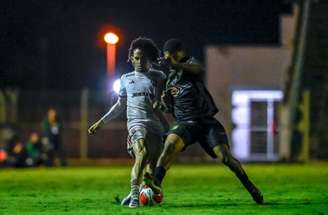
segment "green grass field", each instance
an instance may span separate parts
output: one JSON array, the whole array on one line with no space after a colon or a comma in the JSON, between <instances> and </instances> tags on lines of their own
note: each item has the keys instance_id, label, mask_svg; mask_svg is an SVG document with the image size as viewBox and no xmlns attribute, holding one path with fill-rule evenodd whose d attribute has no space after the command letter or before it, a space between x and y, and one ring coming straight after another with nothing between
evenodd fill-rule
<instances>
[{"instance_id":1,"label":"green grass field","mask_svg":"<svg viewBox=\"0 0 328 215\"><path fill-rule=\"evenodd\" d=\"M245 165L245 169L254 181L263 191L266 203L262 205L256 205L248 194L230 171L222 165L204 165L174 166L169 172L164 183L165 201L163 205L150 207L141 207L137 209L131 209L120 206L113 199L118 195L121 199L129 190L129 176L130 166L88 167L55 168L49 169L44 168L34 169L0 169L0 214L31 214L35 215L40 214L157 214L225 214L328 214L328 163L319 163L307 165L275 165L271 164L255 165Z\"/></svg>"}]
</instances>

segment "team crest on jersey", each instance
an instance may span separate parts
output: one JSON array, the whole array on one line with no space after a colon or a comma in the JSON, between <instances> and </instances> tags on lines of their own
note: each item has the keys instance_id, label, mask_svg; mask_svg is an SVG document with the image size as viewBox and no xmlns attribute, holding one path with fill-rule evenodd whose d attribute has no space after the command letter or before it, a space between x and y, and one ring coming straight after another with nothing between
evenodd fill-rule
<instances>
[{"instance_id":1,"label":"team crest on jersey","mask_svg":"<svg viewBox=\"0 0 328 215\"><path fill-rule=\"evenodd\" d=\"M180 87L172 86L174 87L170 87L168 90L173 97L177 97L179 94L181 90L181 88Z\"/></svg>"}]
</instances>

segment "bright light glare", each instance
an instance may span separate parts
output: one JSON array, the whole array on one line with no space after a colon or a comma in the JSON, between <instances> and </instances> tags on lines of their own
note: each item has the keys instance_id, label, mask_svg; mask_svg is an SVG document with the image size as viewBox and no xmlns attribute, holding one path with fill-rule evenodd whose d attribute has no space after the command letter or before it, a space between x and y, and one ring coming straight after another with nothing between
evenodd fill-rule
<instances>
[{"instance_id":1,"label":"bright light glare","mask_svg":"<svg viewBox=\"0 0 328 215\"><path fill-rule=\"evenodd\" d=\"M104 37L105 42L110 44L114 45L119 41L119 37L115 34L111 32L110 33L106 33Z\"/></svg>"},{"instance_id":2,"label":"bright light glare","mask_svg":"<svg viewBox=\"0 0 328 215\"><path fill-rule=\"evenodd\" d=\"M113 91L117 94L119 94L120 88L120 79L118 79L114 81L113 84Z\"/></svg>"}]
</instances>

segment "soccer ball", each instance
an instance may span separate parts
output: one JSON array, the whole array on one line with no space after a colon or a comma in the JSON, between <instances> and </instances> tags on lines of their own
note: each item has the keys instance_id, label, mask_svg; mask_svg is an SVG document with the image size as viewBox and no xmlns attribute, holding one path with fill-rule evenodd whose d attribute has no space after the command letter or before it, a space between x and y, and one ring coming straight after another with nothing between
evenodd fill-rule
<instances>
[{"instance_id":1,"label":"soccer ball","mask_svg":"<svg viewBox=\"0 0 328 215\"><path fill-rule=\"evenodd\" d=\"M140 204L146 206L150 206L154 204L155 203L153 199L154 195L154 194L153 190L149 187L146 186L142 188L139 194L139 198Z\"/></svg>"},{"instance_id":2,"label":"soccer ball","mask_svg":"<svg viewBox=\"0 0 328 215\"><path fill-rule=\"evenodd\" d=\"M141 190L139 196L139 200L141 205L148 206L154 205L155 204L159 204L163 202L163 199L164 197L162 192L158 194L155 194L151 188L147 186L144 186Z\"/></svg>"},{"instance_id":3,"label":"soccer ball","mask_svg":"<svg viewBox=\"0 0 328 215\"><path fill-rule=\"evenodd\" d=\"M153 196L153 200L155 204L161 204L163 202L164 196L162 191L161 193L155 194Z\"/></svg>"}]
</instances>

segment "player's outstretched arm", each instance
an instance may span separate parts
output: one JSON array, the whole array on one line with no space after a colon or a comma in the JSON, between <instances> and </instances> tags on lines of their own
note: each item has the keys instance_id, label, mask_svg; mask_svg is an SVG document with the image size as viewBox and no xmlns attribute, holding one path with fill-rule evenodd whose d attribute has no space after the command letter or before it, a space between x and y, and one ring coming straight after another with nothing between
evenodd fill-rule
<instances>
[{"instance_id":1,"label":"player's outstretched arm","mask_svg":"<svg viewBox=\"0 0 328 215\"><path fill-rule=\"evenodd\" d=\"M88 130L88 133L91 134L95 134L99 127L100 128L102 125L103 124L105 123L101 120L99 120L96 122L91 126L90 127Z\"/></svg>"},{"instance_id":2,"label":"player's outstretched arm","mask_svg":"<svg viewBox=\"0 0 328 215\"><path fill-rule=\"evenodd\" d=\"M118 101L113 105L109 111L89 128L88 131L89 134L93 134L104 124L111 120L116 118L121 114L122 114L125 109L126 105L126 98L123 98L119 97Z\"/></svg>"},{"instance_id":3,"label":"player's outstretched arm","mask_svg":"<svg viewBox=\"0 0 328 215\"><path fill-rule=\"evenodd\" d=\"M204 69L202 65L197 61L193 59L193 61L184 63L180 62L178 62L171 56L169 56L168 59L169 59L171 64L173 68L178 69L182 69L182 70L192 74L196 75L200 74L204 72Z\"/></svg>"}]
</instances>

